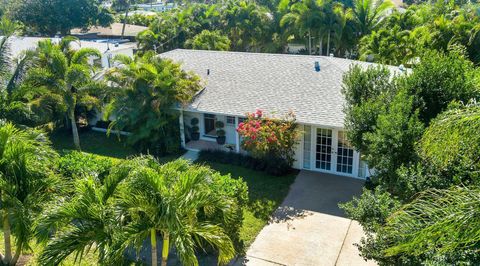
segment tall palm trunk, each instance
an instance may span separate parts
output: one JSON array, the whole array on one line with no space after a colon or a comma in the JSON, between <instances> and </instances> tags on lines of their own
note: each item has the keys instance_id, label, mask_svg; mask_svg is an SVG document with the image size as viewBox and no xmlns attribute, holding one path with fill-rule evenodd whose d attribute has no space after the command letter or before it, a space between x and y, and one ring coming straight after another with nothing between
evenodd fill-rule
<instances>
[{"instance_id":1,"label":"tall palm trunk","mask_svg":"<svg viewBox=\"0 0 480 266\"><path fill-rule=\"evenodd\" d=\"M129 12L130 5L130 1L127 1L127 6L125 15L122 28L121 38L123 39L124 37L126 25Z\"/></svg>"},{"instance_id":2,"label":"tall palm trunk","mask_svg":"<svg viewBox=\"0 0 480 266\"><path fill-rule=\"evenodd\" d=\"M74 109L75 104L74 106L70 107L69 113L69 117L71 124L72 130L73 140L75 147L77 150L81 150L79 136L75 118Z\"/></svg>"},{"instance_id":3,"label":"tall palm trunk","mask_svg":"<svg viewBox=\"0 0 480 266\"><path fill-rule=\"evenodd\" d=\"M9 265L12 259L11 234L11 230L9 220L8 210L7 212L6 208L3 212L3 222L4 240L5 252L4 259L3 263Z\"/></svg>"},{"instance_id":4,"label":"tall palm trunk","mask_svg":"<svg viewBox=\"0 0 480 266\"><path fill-rule=\"evenodd\" d=\"M156 235L156 231L155 229L151 229L151 256L152 266L154 266L158 265L157 258L157 244ZM162 263L163 265L163 261L162 259Z\"/></svg>"},{"instance_id":5,"label":"tall palm trunk","mask_svg":"<svg viewBox=\"0 0 480 266\"><path fill-rule=\"evenodd\" d=\"M162 262L161 266L166 266L167 264L168 257L169 251L169 234L168 232L164 232L163 237L162 258Z\"/></svg>"},{"instance_id":6,"label":"tall palm trunk","mask_svg":"<svg viewBox=\"0 0 480 266\"><path fill-rule=\"evenodd\" d=\"M323 34L320 33L319 38L319 55L323 55Z\"/></svg>"},{"instance_id":7,"label":"tall palm trunk","mask_svg":"<svg viewBox=\"0 0 480 266\"><path fill-rule=\"evenodd\" d=\"M327 54L325 55L329 56L330 54L330 45L331 35L331 31L328 32L327 45Z\"/></svg>"},{"instance_id":8,"label":"tall palm trunk","mask_svg":"<svg viewBox=\"0 0 480 266\"><path fill-rule=\"evenodd\" d=\"M311 48L312 50L311 39L311 32L309 29L308 34L308 39L309 51L310 56L312 53Z\"/></svg>"}]
</instances>

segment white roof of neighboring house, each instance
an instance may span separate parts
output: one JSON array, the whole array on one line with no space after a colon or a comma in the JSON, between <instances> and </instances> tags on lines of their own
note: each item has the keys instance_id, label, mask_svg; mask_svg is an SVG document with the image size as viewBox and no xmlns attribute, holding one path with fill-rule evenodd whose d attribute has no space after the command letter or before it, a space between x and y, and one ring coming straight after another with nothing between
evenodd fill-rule
<instances>
[{"instance_id":1,"label":"white roof of neighboring house","mask_svg":"<svg viewBox=\"0 0 480 266\"><path fill-rule=\"evenodd\" d=\"M15 57L19 55L22 51L27 50L34 50L37 46L38 42L49 38L39 37L23 37L11 36L8 41L10 45L10 51L12 56ZM83 40L79 42L81 43L75 42L72 43L73 49L77 49L85 47L98 49L102 53L106 52L108 48L113 52L126 49L135 49L137 44L132 42L126 43L122 43L115 47L115 44L111 43L102 42L84 41Z\"/></svg>"},{"instance_id":2,"label":"white roof of neighboring house","mask_svg":"<svg viewBox=\"0 0 480 266\"><path fill-rule=\"evenodd\" d=\"M122 35L123 23L113 23L108 27L94 26L85 31L85 30L77 28L78 29L72 29L71 32L72 35L76 35L95 34L99 36L116 36L120 37ZM125 24L125 32L124 36L131 37L135 37L141 32L148 29L148 27L141 26L129 24Z\"/></svg>"},{"instance_id":3,"label":"white roof of neighboring house","mask_svg":"<svg viewBox=\"0 0 480 266\"><path fill-rule=\"evenodd\" d=\"M169 58L180 63L185 70L195 72L201 76L205 83L205 87L185 110L239 116L243 116L248 112L253 112L258 108L270 114L277 115L283 115L291 110L295 113L298 122L308 124L339 128L344 128L344 109L345 99L341 92L343 74L354 64L367 67L375 64L333 57L296 55L209 51L176 49L159 55L164 58ZM314 67L315 61L319 62L321 70L317 72ZM402 73L397 67L388 66L395 73Z\"/></svg>"}]
</instances>

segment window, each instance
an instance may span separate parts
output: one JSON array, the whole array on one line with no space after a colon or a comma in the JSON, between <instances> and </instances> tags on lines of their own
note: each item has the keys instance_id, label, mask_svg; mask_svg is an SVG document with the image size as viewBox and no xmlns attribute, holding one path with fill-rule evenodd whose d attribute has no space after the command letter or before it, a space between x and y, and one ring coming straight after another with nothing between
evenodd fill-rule
<instances>
[{"instance_id":1,"label":"window","mask_svg":"<svg viewBox=\"0 0 480 266\"><path fill-rule=\"evenodd\" d=\"M247 118L239 117L238 119L239 123L243 123L246 119Z\"/></svg>"},{"instance_id":2,"label":"window","mask_svg":"<svg viewBox=\"0 0 480 266\"><path fill-rule=\"evenodd\" d=\"M227 116L226 119L227 126L228 125L235 125L235 117L231 116Z\"/></svg>"}]
</instances>

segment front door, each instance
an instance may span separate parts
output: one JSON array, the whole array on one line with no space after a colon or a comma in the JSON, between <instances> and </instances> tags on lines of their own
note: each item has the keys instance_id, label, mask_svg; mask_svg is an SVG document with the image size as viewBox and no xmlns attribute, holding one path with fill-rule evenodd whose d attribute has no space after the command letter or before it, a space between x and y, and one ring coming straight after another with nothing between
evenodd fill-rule
<instances>
[{"instance_id":1,"label":"front door","mask_svg":"<svg viewBox=\"0 0 480 266\"><path fill-rule=\"evenodd\" d=\"M204 114L204 134L208 136L214 136L216 135L215 124L216 120L216 116L211 114Z\"/></svg>"},{"instance_id":2,"label":"front door","mask_svg":"<svg viewBox=\"0 0 480 266\"><path fill-rule=\"evenodd\" d=\"M350 174L354 173L353 172L354 150L349 143L346 137L346 133L343 131L338 131L337 153L336 154L336 171L339 173Z\"/></svg>"},{"instance_id":3,"label":"front door","mask_svg":"<svg viewBox=\"0 0 480 266\"><path fill-rule=\"evenodd\" d=\"M316 151L316 168L321 170L332 171L332 150L333 152L332 145L333 131L330 129L317 128Z\"/></svg>"},{"instance_id":4,"label":"front door","mask_svg":"<svg viewBox=\"0 0 480 266\"><path fill-rule=\"evenodd\" d=\"M315 168L322 171L341 174L344 175L352 175L356 172L354 162L358 159L358 155L351 146L347 140L345 132L332 129L316 128L315 158Z\"/></svg>"}]
</instances>

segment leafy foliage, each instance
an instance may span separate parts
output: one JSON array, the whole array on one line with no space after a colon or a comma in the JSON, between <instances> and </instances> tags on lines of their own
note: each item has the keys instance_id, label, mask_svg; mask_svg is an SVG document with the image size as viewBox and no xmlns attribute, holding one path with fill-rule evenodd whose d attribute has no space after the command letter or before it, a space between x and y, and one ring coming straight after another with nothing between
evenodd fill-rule
<instances>
[{"instance_id":1,"label":"leafy foliage","mask_svg":"<svg viewBox=\"0 0 480 266\"><path fill-rule=\"evenodd\" d=\"M73 141L77 149L80 149L80 141L78 136L76 108L79 106L84 106L88 109L92 109L100 104L99 93L104 86L101 82L97 82L94 78L95 68L88 63L88 58L101 58L100 52L94 49L86 48L82 48L75 50L71 48L71 43L79 40L73 37L65 37L56 45L49 38L39 42L34 55L33 60L34 67L29 69L23 85L29 90L23 95L38 113L46 115L42 120L46 123L49 122L58 122L63 120L65 116L70 120L71 128L73 135ZM50 115L57 115L61 113L60 117Z\"/></svg>"},{"instance_id":2,"label":"leafy foliage","mask_svg":"<svg viewBox=\"0 0 480 266\"><path fill-rule=\"evenodd\" d=\"M263 114L261 110L258 110L254 113L248 113L245 121L239 124L237 130L242 139L242 144L243 149L251 153L253 157L261 160L274 161L279 165L285 165L287 169L293 165L295 153L294 148L298 140L298 135L296 119L293 113L287 114L284 118L278 119L268 117ZM285 170L280 170L280 173L285 172Z\"/></svg>"},{"instance_id":3,"label":"leafy foliage","mask_svg":"<svg viewBox=\"0 0 480 266\"><path fill-rule=\"evenodd\" d=\"M5 254L1 254L1 258L4 263L15 266L22 251L29 249L29 243L34 236L33 226L36 218L43 209L45 203L50 200L51 193L56 187L58 180L52 171L53 161L56 155L43 132L31 130L20 130L10 123L1 123L0 128L0 206L5 246ZM11 235L15 238L12 253L12 242Z\"/></svg>"},{"instance_id":4,"label":"leafy foliage","mask_svg":"<svg viewBox=\"0 0 480 266\"><path fill-rule=\"evenodd\" d=\"M152 53L147 53L141 57L137 57L133 60L127 57L119 56L114 59L118 64L107 73L107 77L115 89L108 107L107 117L111 112L116 118L109 126L132 132L127 140L142 151L146 151L156 155L167 153L173 153L179 150L180 140L178 121L179 112L173 108L178 104L184 104L190 101L194 95L202 86L196 74L184 72L177 63L157 57Z\"/></svg>"},{"instance_id":5,"label":"leafy foliage","mask_svg":"<svg viewBox=\"0 0 480 266\"><path fill-rule=\"evenodd\" d=\"M148 236L153 242L157 234L163 237L163 248L168 250L161 256L167 256L170 244L176 247L176 253L183 262L194 265L198 264L195 253L202 250L210 251L219 250L219 261L226 262L234 256L234 243L240 252L242 245L238 235L243 219L243 210L248 198L246 185L241 179L235 180L227 176L223 176L207 167L190 165L187 161L179 160L162 165L151 157L139 157L127 161L111 169L109 174L104 180L88 176L88 172L74 180L75 191L52 202L48 209L43 215L37 229L39 238L47 243L39 259L40 264L58 264L74 253L79 260L85 251L95 247L98 251L98 263L114 264L123 263L125 251L130 247L140 248ZM156 240L152 245L152 256L156 256ZM51 237L52 228L57 232ZM74 156L81 156L81 153L74 153Z\"/></svg>"},{"instance_id":6,"label":"leafy foliage","mask_svg":"<svg viewBox=\"0 0 480 266\"><path fill-rule=\"evenodd\" d=\"M74 179L89 176L97 178L102 182L109 174L112 167L114 163L111 158L102 157L91 154L74 151L60 157L57 163L59 172L65 177Z\"/></svg>"},{"instance_id":7,"label":"leafy foliage","mask_svg":"<svg viewBox=\"0 0 480 266\"><path fill-rule=\"evenodd\" d=\"M454 187L447 190L427 190L423 192L411 203L403 207L388 218L386 227L383 229L389 242L384 251L387 256L392 256L405 253L417 256L433 253L445 256L447 262L452 263L464 262L473 265L479 262L478 247L480 243L480 225L479 214L480 192L478 187L469 188L461 187Z\"/></svg>"},{"instance_id":8,"label":"leafy foliage","mask_svg":"<svg viewBox=\"0 0 480 266\"><path fill-rule=\"evenodd\" d=\"M203 30L202 32L196 35L191 39L190 39L185 42L185 47L194 49L199 50L208 50L229 51L231 43L227 36L223 35L218 31L213 31Z\"/></svg>"},{"instance_id":9,"label":"leafy foliage","mask_svg":"<svg viewBox=\"0 0 480 266\"><path fill-rule=\"evenodd\" d=\"M71 29L76 28L87 28L93 25L97 25L108 26L113 20L112 15L95 0L55 0L51 1L35 0L21 0L15 6L11 13L15 20L20 21L31 28L34 32L38 32L43 34L54 35L59 32L63 35L69 34Z\"/></svg>"},{"instance_id":10,"label":"leafy foliage","mask_svg":"<svg viewBox=\"0 0 480 266\"><path fill-rule=\"evenodd\" d=\"M480 130L480 107L473 103L472 105L462 106L448 110L435 119L425 132L419 144L419 153L425 162L432 166L435 174L448 179L451 184L463 185L472 184L480 185L480 164L479 159L480 143L477 132Z\"/></svg>"}]
</instances>

